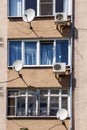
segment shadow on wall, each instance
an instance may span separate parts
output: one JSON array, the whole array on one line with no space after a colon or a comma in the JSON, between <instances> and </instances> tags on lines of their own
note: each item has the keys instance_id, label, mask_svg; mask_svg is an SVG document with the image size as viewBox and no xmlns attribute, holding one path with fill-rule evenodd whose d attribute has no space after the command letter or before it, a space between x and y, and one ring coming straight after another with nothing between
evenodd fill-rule
<instances>
[{"instance_id":1,"label":"shadow on wall","mask_svg":"<svg viewBox=\"0 0 87 130\"><path fill-rule=\"evenodd\" d=\"M61 126L65 127L66 130L69 130L66 124L65 125L65 121L61 121L63 122L60 124L56 124L48 129L49 130L53 129L58 126L63 125Z\"/></svg>"},{"instance_id":2,"label":"shadow on wall","mask_svg":"<svg viewBox=\"0 0 87 130\"><path fill-rule=\"evenodd\" d=\"M58 83L60 83L62 87L69 87L70 85L70 75L55 75L55 77L58 81Z\"/></svg>"}]
</instances>

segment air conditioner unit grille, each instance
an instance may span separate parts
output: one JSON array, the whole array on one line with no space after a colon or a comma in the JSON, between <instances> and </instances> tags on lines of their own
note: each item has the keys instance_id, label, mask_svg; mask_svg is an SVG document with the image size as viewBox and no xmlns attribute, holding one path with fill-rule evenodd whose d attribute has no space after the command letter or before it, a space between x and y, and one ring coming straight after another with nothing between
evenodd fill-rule
<instances>
[{"instance_id":1,"label":"air conditioner unit grille","mask_svg":"<svg viewBox=\"0 0 87 130\"><path fill-rule=\"evenodd\" d=\"M64 12L58 12L60 13L56 13L54 19L55 17L55 22L66 22L67 20L67 14Z\"/></svg>"},{"instance_id":2,"label":"air conditioner unit grille","mask_svg":"<svg viewBox=\"0 0 87 130\"><path fill-rule=\"evenodd\" d=\"M55 70L60 70L61 69L61 65L59 64L55 64L54 67Z\"/></svg>"},{"instance_id":3,"label":"air conditioner unit grille","mask_svg":"<svg viewBox=\"0 0 87 130\"><path fill-rule=\"evenodd\" d=\"M56 17L57 20L62 20L63 18L63 14L57 14Z\"/></svg>"},{"instance_id":4,"label":"air conditioner unit grille","mask_svg":"<svg viewBox=\"0 0 87 130\"><path fill-rule=\"evenodd\" d=\"M66 70L66 63L55 63L53 66L53 72L64 73Z\"/></svg>"}]
</instances>

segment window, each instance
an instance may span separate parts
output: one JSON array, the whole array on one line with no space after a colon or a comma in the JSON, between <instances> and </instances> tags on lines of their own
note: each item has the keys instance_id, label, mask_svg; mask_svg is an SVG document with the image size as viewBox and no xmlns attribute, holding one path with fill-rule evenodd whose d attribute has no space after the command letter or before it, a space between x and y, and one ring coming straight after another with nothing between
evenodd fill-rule
<instances>
[{"instance_id":1,"label":"window","mask_svg":"<svg viewBox=\"0 0 87 130\"><path fill-rule=\"evenodd\" d=\"M51 40L35 41L23 41L25 40L19 41L11 41L10 39L8 47L9 53L8 53L9 55L8 66L12 66L12 65L14 61L19 59L22 60L23 63L25 67L28 66L48 66L53 64L53 62L57 62L57 63L61 62L65 62L67 66L68 64L69 66L70 61L69 56L70 58L69 54L70 50L70 45L68 40Z\"/></svg>"},{"instance_id":2,"label":"window","mask_svg":"<svg viewBox=\"0 0 87 130\"><path fill-rule=\"evenodd\" d=\"M24 57L25 61L24 63L27 65L36 65L36 42L25 42L25 48L24 49L25 53L24 51L25 55L25 59Z\"/></svg>"},{"instance_id":3,"label":"window","mask_svg":"<svg viewBox=\"0 0 87 130\"><path fill-rule=\"evenodd\" d=\"M19 16L18 17L22 16L23 12L22 10L23 6L23 2L22 1L24 0L9 0L9 16L17 16L15 17Z\"/></svg>"},{"instance_id":4,"label":"window","mask_svg":"<svg viewBox=\"0 0 87 130\"><path fill-rule=\"evenodd\" d=\"M48 16L53 15L57 12L67 12L68 8L67 6L68 0L7 0L9 1L8 3L9 7L9 11L7 12L9 12L9 16L18 17L22 16L25 10L31 8L35 10L36 17L37 16Z\"/></svg>"},{"instance_id":5,"label":"window","mask_svg":"<svg viewBox=\"0 0 87 130\"><path fill-rule=\"evenodd\" d=\"M52 15L53 13L53 0L40 0L40 15Z\"/></svg>"},{"instance_id":6,"label":"window","mask_svg":"<svg viewBox=\"0 0 87 130\"><path fill-rule=\"evenodd\" d=\"M21 60L22 59L21 46L21 41L10 41L9 50L9 57L10 55L9 61L9 65L13 65L12 64L15 60L20 59Z\"/></svg>"},{"instance_id":7,"label":"window","mask_svg":"<svg viewBox=\"0 0 87 130\"><path fill-rule=\"evenodd\" d=\"M63 41L65 40L57 40L56 43L56 62L66 62L67 65L68 63L68 44L67 40Z\"/></svg>"},{"instance_id":8,"label":"window","mask_svg":"<svg viewBox=\"0 0 87 130\"><path fill-rule=\"evenodd\" d=\"M69 90L67 89L68 90L56 89L8 89L7 94L8 98L7 115L8 116L13 116L17 117L19 116L23 117L21 116L36 117L52 117L52 116L56 117L56 115L57 111L61 109L61 108L65 108L68 112L68 117L69 115L70 104L69 100L70 96L69 98Z\"/></svg>"},{"instance_id":9,"label":"window","mask_svg":"<svg viewBox=\"0 0 87 130\"><path fill-rule=\"evenodd\" d=\"M25 0L25 10L31 8L35 10L35 14L37 15L37 1L39 0Z\"/></svg>"},{"instance_id":10,"label":"window","mask_svg":"<svg viewBox=\"0 0 87 130\"><path fill-rule=\"evenodd\" d=\"M40 59L41 63L39 64L44 65L48 65L52 64L53 60L53 41L44 41L40 42L41 47L40 45Z\"/></svg>"}]
</instances>

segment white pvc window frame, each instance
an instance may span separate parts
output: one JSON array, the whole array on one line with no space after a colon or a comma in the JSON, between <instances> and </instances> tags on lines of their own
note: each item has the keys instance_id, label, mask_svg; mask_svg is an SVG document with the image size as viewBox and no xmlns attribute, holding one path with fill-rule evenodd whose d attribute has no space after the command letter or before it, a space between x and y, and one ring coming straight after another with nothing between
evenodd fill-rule
<instances>
[{"instance_id":1,"label":"white pvc window frame","mask_svg":"<svg viewBox=\"0 0 87 130\"><path fill-rule=\"evenodd\" d=\"M22 61L24 65L22 66L25 67L46 67L53 66L53 65L56 61L56 41L57 39L54 40L52 39L48 40L44 39L45 40L18 40L21 41L22 46L21 50L22 54ZM41 65L40 62L40 41L53 41L53 63L51 64L45 65ZM36 41L37 50L35 51L37 52L36 55L36 65L25 65L24 60L25 62L24 57L25 57L24 54L25 56L24 51L24 42L26 42L27 41ZM70 59L71 55L71 46L69 38L68 40L67 38L68 42L68 62L67 66L72 66L70 65L71 61L71 57ZM17 40L9 40L8 43L8 67L12 67L13 66L9 66L9 56L10 58L9 53L9 42L12 41L19 41ZM57 40L65 40L63 39L59 39Z\"/></svg>"},{"instance_id":2,"label":"white pvc window frame","mask_svg":"<svg viewBox=\"0 0 87 130\"><path fill-rule=\"evenodd\" d=\"M64 11L67 15L71 15L72 11L72 4L71 0L64 0L64 6L63 13ZM9 4L9 0L8 1L7 5L8 9L7 14L8 12L8 17L22 17L24 13L25 9L25 0L22 0L22 9L21 7L22 12L22 16L10 16L9 13L9 9L10 11L9 7L10 9ZM55 13L59 13L55 11L57 10L56 9L55 4L56 6L56 2L57 1L53 0L53 10L52 15L44 15L45 16L47 17L55 15ZM35 17L40 16L42 17L43 15L40 15L40 0L37 0L37 16Z\"/></svg>"},{"instance_id":3,"label":"white pvc window frame","mask_svg":"<svg viewBox=\"0 0 87 130\"><path fill-rule=\"evenodd\" d=\"M52 89L54 88L50 89L46 89L42 88L44 89L36 89L36 106L35 111L36 109L35 113L36 114L31 116L27 114L28 110L28 100L29 96L31 97L33 96L28 94L28 89L23 89L27 92L24 94L20 94L21 90L22 89L8 89L7 92L14 91L12 92L19 91L18 94L8 96L8 93L7 95L7 99L9 98L12 99L10 98L14 98L15 100L15 104L14 108L15 106L15 111L14 115L9 114L8 116L8 107L9 107L11 106L8 106L8 103L7 104L7 117L24 117L22 118L27 117L31 117L29 118L34 117L34 118L36 117L40 118L39 117L45 118L43 117L47 117L51 118L49 117L53 118L51 117L56 117L56 113L55 116L51 115L50 114L50 98L53 97L57 97L58 99L58 103L59 105L58 110L61 110L62 108L62 97L68 98L67 99L67 108L68 116L66 117L70 117L70 98L69 89L65 89L67 90L67 95L66 93L64 94L65 93L62 94L63 89ZM40 109L40 90L47 90L47 94L42 95L45 96L47 97L47 115L40 115L39 111ZM17 101L18 99L16 98L20 98L23 97L25 98L25 115L21 115L23 114L20 115L17 115ZM53 93L52 95L51 90L57 90L59 91L58 95L56 92L55 94ZM31 91L34 89L30 90ZM9 101L8 100L7 101L7 102Z\"/></svg>"}]
</instances>

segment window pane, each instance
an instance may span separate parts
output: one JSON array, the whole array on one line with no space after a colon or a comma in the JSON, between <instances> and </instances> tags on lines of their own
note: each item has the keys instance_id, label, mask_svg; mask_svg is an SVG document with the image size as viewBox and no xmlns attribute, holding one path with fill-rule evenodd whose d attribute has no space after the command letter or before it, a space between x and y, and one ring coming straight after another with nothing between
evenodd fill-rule
<instances>
[{"instance_id":1,"label":"window pane","mask_svg":"<svg viewBox=\"0 0 87 130\"><path fill-rule=\"evenodd\" d=\"M17 100L17 116L20 116L25 115L25 97L18 97Z\"/></svg>"},{"instance_id":2,"label":"window pane","mask_svg":"<svg viewBox=\"0 0 87 130\"><path fill-rule=\"evenodd\" d=\"M56 43L56 62L66 62L64 63L68 64L68 40L57 40Z\"/></svg>"},{"instance_id":3,"label":"window pane","mask_svg":"<svg viewBox=\"0 0 87 130\"><path fill-rule=\"evenodd\" d=\"M15 107L8 107L8 115L13 116L15 115Z\"/></svg>"},{"instance_id":4,"label":"window pane","mask_svg":"<svg viewBox=\"0 0 87 130\"><path fill-rule=\"evenodd\" d=\"M15 115L15 98L8 98L8 115Z\"/></svg>"},{"instance_id":5,"label":"window pane","mask_svg":"<svg viewBox=\"0 0 87 130\"><path fill-rule=\"evenodd\" d=\"M68 107L68 98L66 97L62 97L62 108L65 108L67 111Z\"/></svg>"},{"instance_id":6,"label":"window pane","mask_svg":"<svg viewBox=\"0 0 87 130\"><path fill-rule=\"evenodd\" d=\"M22 16L22 0L9 0L9 16Z\"/></svg>"},{"instance_id":7,"label":"window pane","mask_svg":"<svg viewBox=\"0 0 87 130\"><path fill-rule=\"evenodd\" d=\"M59 99L58 97L51 97L50 100L50 115L52 115L56 116L56 114L59 108L59 101L58 103Z\"/></svg>"},{"instance_id":8,"label":"window pane","mask_svg":"<svg viewBox=\"0 0 87 130\"><path fill-rule=\"evenodd\" d=\"M44 115L43 116L47 115L47 97L43 96L41 96L40 99L40 115Z\"/></svg>"},{"instance_id":9,"label":"window pane","mask_svg":"<svg viewBox=\"0 0 87 130\"><path fill-rule=\"evenodd\" d=\"M41 56L40 59L41 65L51 65L53 60L53 42L47 41L49 42L44 42L46 41L42 42L41 43L40 56Z\"/></svg>"},{"instance_id":10,"label":"window pane","mask_svg":"<svg viewBox=\"0 0 87 130\"><path fill-rule=\"evenodd\" d=\"M36 42L25 42L25 65L36 65Z\"/></svg>"},{"instance_id":11,"label":"window pane","mask_svg":"<svg viewBox=\"0 0 87 130\"><path fill-rule=\"evenodd\" d=\"M36 90L30 89L29 88L28 93L29 97L30 95L35 96L36 94Z\"/></svg>"},{"instance_id":12,"label":"window pane","mask_svg":"<svg viewBox=\"0 0 87 130\"><path fill-rule=\"evenodd\" d=\"M35 10L35 14L37 15L37 0L25 0L25 9L27 9L31 8Z\"/></svg>"},{"instance_id":13,"label":"window pane","mask_svg":"<svg viewBox=\"0 0 87 130\"><path fill-rule=\"evenodd\" d=\"M59 94L59 90L57 89L52 90L51 88L51 94Z\"/></svg>"},{"instance_id":14,"label":"window pane","mask_svg":"<svg viewBox=\"0 0 87 130\"><path fill-rule=\"evenodd\" d=\"M22 89L21 91L20 89L20 95L25 95L26 93L26 89Z\"/></svg>"},{"instance_id":15,"label":"window pane","mask_svg":"<svg viewBox=\"0 0 87 130\"><path fill-rule=\"evenodd\" d=\"M8 98L8 106L15 106L15 98Z\"/></svg>"},{"instance_id":16,"label":"window pane","mask_svg":"<svg viewBox=\"0 0 87 130\"><path fill-rule=\"evenodd\" d=\"M63 12L63 1L65 0L56 0L55 5L56 3L56 12Z\"/></svg>"},{"instance_id":17,"label":"window pane","mask_svg":"<svg viewBox=\"0 0 87 130\"><path fill-rule=\"evenodd\" d=\"M8 96L16 96L18 93L18 91L14 90L16 91L8 91Z\"/></svg>"},{"instance_id":18,"label":"window pane","mask_svg":"<svg viewBox=\"0 0 87 130\"><path fill-rule=\"evenodd\" d=\"M54 0L48 0L50 1L44 0L40 0L40 15L52 15L53 9L53 2L52 1Z\"/></svg>"},{"instance_id":19,"label":"window pane","mask_svg":"<svg viewBox=\"0 0 87 130\"><path fill-rule=\"evenodd\" d=\"M67 94L68 96L68 90L62 90L62 94Z\"/></svg>"},{"instance_id":20,"label":"window pane","mask_svg":"<svg viewBox=\"0 0 87 130\"><path fill-rule=\"evenodd\" d=\"M15 60L21 59L21 41L10 41L9 44L9 65L11 66Z\"/></svg>"},{"instance_id":21,"label":"window pane","mask_svg":"<svg viewBox=\"0 0 87 130\"><path fill-rule=\"evenodd\" d=\"M47 3L45 2L49 3L47 2L52 3L53 0L39 0L42 2Z\"/></svg>"},{"instance_id":22,"label":"window pane","mask_svg":"<svg viewBox=\"0 0 87 130\"><path fill-rule=\"evenodd\" d=\"M48 90L47 89L43 89L41 90L40 91L40 95L47 95L48 94Z\"/></svg>"},{"instance_id":23,"label":"window pane","mask_svg":"<svg viewBox=\"0 0 87 130\"><path fill-rule=\"evenodd\" d=\"M28 97L28 116L35 116L36 114L36 99L33 95L32 97Z\"/></svg>"}]
</instances>

